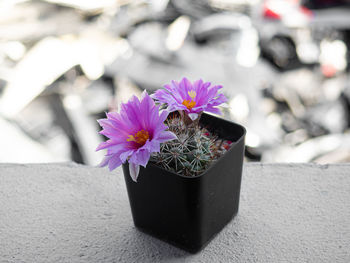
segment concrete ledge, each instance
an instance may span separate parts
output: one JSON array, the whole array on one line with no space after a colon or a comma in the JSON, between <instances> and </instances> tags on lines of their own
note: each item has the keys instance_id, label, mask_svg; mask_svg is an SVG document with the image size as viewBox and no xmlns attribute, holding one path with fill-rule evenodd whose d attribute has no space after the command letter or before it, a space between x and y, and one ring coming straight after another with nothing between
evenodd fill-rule
<instances>
[{"instance_id":1,"label":"concrete ledge","mask_svg":"<svg viewBox=\"0 0 350 263\"><path fill-rule=\"evenodd\" d=\"M138 231L133 225L121 168L111 173L104 169L68 163L64 164L17 165L0 164L0 262L157 262L161 261L182 262L344 262L350 262L350 164L320 166L312 164L246 164L244 170L239 215L201 252L194 256Z\"/></svg>"}]
</instances>

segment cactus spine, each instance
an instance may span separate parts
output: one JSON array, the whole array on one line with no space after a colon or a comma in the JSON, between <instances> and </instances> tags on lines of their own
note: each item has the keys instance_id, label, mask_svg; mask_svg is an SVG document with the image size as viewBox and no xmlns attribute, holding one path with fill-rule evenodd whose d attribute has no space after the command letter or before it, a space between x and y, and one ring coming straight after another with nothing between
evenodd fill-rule
<instances>
[{"instance_id":1,"label":"cactus spine","mask_svg":"<svg viewBox=\"0 0 350 263\"><path fill-rule=\"evenodd\" d=\"M218 140L217 136L210 134L205 128L201 128L198 124L198 122L194 122L188 125L182 120L184 119L179 116L174 115L167 120L167 124L170 130L176 134L178 138L175 140L169 141L161 144L160 148L160 152L153 155L151 160L158 165L173 172L186 176L195 176L200 174L208 168L212 161L216 160L225 150L222 146L222 140Z\"/></svg>"}]
</instances>

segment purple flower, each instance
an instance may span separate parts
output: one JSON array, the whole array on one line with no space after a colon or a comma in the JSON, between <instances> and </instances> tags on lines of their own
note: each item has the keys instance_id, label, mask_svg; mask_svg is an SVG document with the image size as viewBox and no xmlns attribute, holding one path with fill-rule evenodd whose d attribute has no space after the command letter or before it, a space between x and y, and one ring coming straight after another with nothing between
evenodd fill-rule
<instances>
[{"instance_id":1,"label":"purple flower","mask_svg":"<svg viewBox=\"0 0 350 263\"><path fill-rule=\"evenodd\" d=\"M97 120L103 129L100 133L109 138L106 142L102 142L96 150L108 149L105 157L100 165L104 166L108 165L109 169L113 170L128 160L130 173L133 180L136 181L139 171L139 165L146 166L149 160L151 152L160 152L160 143L171 140L176 138L176 135L169 131L167 131L167 127L164 123L168 115L168 111L159 112L159 107L155 105L153 100L145 91L142 95L141 102L135 95L126 103L121 105L120 113L114 112L105 113L108 118Z\"/></svg>"},{"instance_id":2,"label":"purple flower","mask_svg":"<svg viewBox=\"0 0 350 263\"><path fill-rule=\"evenodd\" d=\"M222 94L218 94L218 90L223 87L220 85L211 86L211 82L204 82L200 79L192 83L186 78L183 78L180 82L172 81L171 83L164 86L164 89L160 89L155 92L151 97L157 100L161 103L167 103L169 112L178 111L183 111L187 113L189 117L193 120L197 119L199 113L205 111L217 114L221 114L221 111L215 107L227 101L226 97Z\"/></svg>"}]
</instances>

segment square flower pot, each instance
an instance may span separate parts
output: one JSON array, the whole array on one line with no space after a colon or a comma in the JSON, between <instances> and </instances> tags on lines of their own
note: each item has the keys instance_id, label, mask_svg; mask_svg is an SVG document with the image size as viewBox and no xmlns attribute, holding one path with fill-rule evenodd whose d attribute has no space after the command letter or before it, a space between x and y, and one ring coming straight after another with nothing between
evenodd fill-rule
<instances>
[{"instance_id":1,"label":"square flower pot","mask_svg":"<svg viewBox=\"0 0 350 263\"><path fill-rule=\"evenodd\" d=\"M141 167L137 184L132 180L129 174L128 163L122 165L135 226L144 232L161 239L175 246L190 252L195 253L202 249L238 212L244 150L245 129L240 125L204 113L199 122L212 132L218 134L220 138L229 140L233 142L229 150L217 160L203 173L194 177L186 177L166 170L151 163L145 168Z\"/></svg>"}]
</instances>

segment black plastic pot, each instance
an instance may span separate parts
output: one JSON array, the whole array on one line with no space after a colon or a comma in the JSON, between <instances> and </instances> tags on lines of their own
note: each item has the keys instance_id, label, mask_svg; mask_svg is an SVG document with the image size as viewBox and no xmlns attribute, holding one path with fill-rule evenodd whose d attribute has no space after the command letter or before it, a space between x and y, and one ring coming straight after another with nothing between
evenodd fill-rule
<instances>
[{"instance_id":1,"label":"black plastic pot","mask_svg":"<svg viewBox=\"0 0 350 263\"><path fill-rule=\"evenodd\" d=\"M137 184L131 179L127 162L123 165L123 169L133 218L135 226L144 232L156 237L185 250L194 253L202 249L238 212L244 148L245 129L239 125L207 114L203 114L200 121L201 125L218 134L221 138L233 141L231 148L203 173L195 177L185 177L166 170L150 163L145 168L141 167Z\"/></svg>"}]
</instances>

